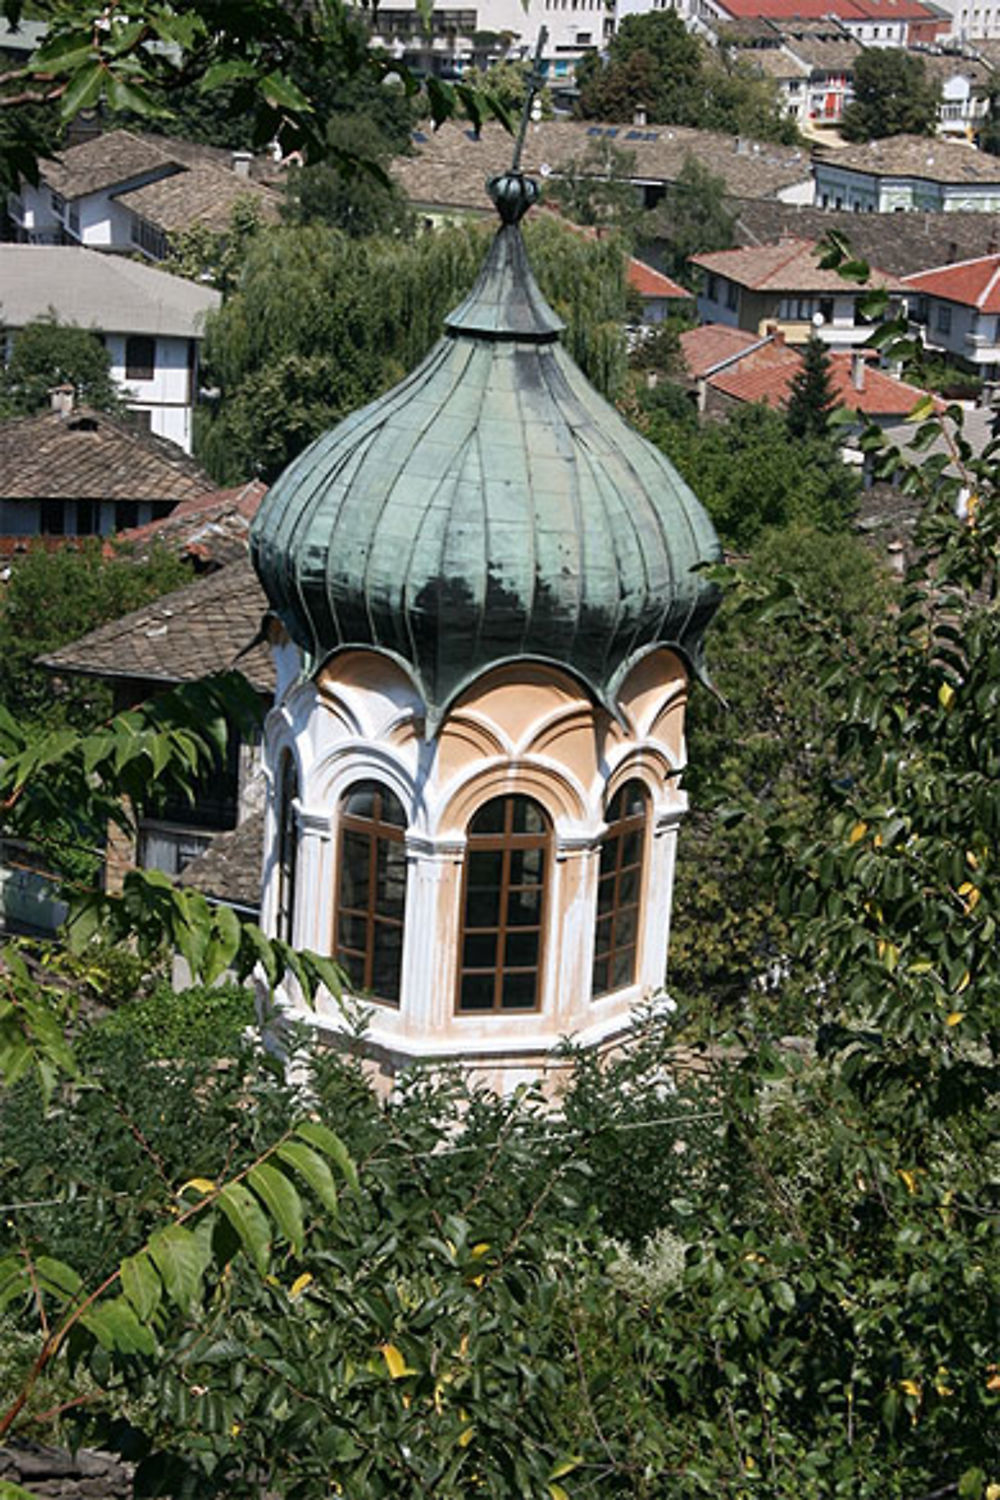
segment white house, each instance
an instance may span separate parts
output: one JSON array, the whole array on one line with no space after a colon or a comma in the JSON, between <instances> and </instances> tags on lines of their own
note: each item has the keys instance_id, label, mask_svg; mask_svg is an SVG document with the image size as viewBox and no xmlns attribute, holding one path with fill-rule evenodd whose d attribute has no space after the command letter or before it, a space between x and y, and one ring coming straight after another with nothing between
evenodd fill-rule
<instances>
[{"instance_id":1,"label":"white house","mask_svg":"<svg viewBox=\"0 0 1000 1500\"><path fill-rule=\"evenodd\" d=\"M899 135L816 155L813 164L815 203L820 207L884 213L920 210L935 212L975 211L986 213L1000 213L1000 159L977 151L973 146L939 138Z\"/></svg>"},{"instance_id":2,"label":"white house","mask_svg":"<svg viewBox=\"0 0 1000 1500\"><path fill-rule=\"evenodd\" d=\"M972 365L978 374L991 381L1000 379L1000 255L995 254L963 262L934 268L905 277L905 284L910 291L909 305L911 318L922 326L925 345L955 356Z\"/></svg>"},{"instance_id":3,"label":"white house","mask_svg":"<svg viewBox=\"0 0 1000 1500\"><path fill-rule=\"evenodd\" d=\"M194 404L197 400L199 347L207 314L221 304L218 291L130 260L67 247L0 244L0 321L7 355L20 327L48 316L97 332L110 354L111 372L133 411L148 414L149 429L191 453Z\"/></svg>"}]
</instances>

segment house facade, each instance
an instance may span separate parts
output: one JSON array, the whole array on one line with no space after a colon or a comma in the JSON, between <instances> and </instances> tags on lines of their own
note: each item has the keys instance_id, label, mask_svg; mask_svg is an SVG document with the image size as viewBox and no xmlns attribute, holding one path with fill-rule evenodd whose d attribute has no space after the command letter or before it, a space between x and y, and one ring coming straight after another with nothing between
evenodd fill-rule
<instances>
[{"instance_id":1,"label":"house facade","mask_svg":"<svg viewBox=\"0 0 1000 1500\"><path fill-rule=\"evenodd\" d=\"M829 22L832 17L860 45L880 47L904 47L917 42L929 43L950 29L946 15L934 6L924 4L921 0L699 0L704 13L722 22L755 18L762 18L780 23L790 21L812 21Z\"/></svg>"},{"instance_id":2,"label":"house facade","mask_svg":"<svg viewBox=\"0 0 1000 1500\"><path fill-rule=\"evenodd\" d=\"M973 146L953 141L902 135L817 155L812 164L816 205L862 213L896 213L912 211L949 212L954 211L1000 213L1000 159L977 151Z\"/></svg>"},{"instance_id":3,"label":"house facade","mask_svg":"<svg viewBox=\"0 0 1000 1500\"><path fill-rule=\"evenodd\" d=\"M0 305L3 327L1 352L6 359L21 327L54 314L60 321L91 329L101 337L110 356L111 373L129 407L154 435L168 439L189 454L192 450L194 408L198 399L199 353L207 315L222 303L217 291L128 259L62 246L4 244L0 246Z\"/></svg>"},{"instance_id":4,"label":"house facade","mask_svg":"<svg viewBox=\"0 0 1000 1500\"><path fill-rule=\"evenodd\" d=\"M819 246L813 241L789 239L776 243L691 256L691 264L699 268L703 277L697 303L699 320L704 323L721 324L762 336L777 330L788 344L804 344L814 333L834 349L850 347L864 343L871 332L871 322L861 310L860 303L873 287L882 287L893 294L902 290L899 280L873 267L869 286L863 289L819 265Z\"/></svg>"},{"instance_id":5,"label":"house facade","mask_svg":"<svg viewBox=\"0 0 1000 1500\"><path fill-rule=\"evenodd\" d=\"M1000 381L1000 254L930 269L907 277L909 317L918 326L926 347L951 356L990 382Z\"/></svg>"}]
</instances>

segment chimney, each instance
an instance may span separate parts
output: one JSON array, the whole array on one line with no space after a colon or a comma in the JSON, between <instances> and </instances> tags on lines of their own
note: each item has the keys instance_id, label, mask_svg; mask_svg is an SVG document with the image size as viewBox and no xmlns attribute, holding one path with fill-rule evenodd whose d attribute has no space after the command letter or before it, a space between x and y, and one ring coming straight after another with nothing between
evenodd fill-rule
<instances>
[{"instance_id":1,"label":"chimney","mask_svg":"<svg viewBox=\"0 0 1000 1500\"><path fill-rule=\"evenodd\" d=\"M905 570L905 555L903 542L897 539L890 542L887 548L889 567L896 576L903 577Z\"/></svg>"},{"instance_id":2,"label":"chimney","mask_svg":"<svg viewBox=\"0 0 1000 1500\"><path fill-rule=\"evenodd\" d=\"M251 164L253 160L253 154L245 150L234 150L231 159L233 173L243 179L249 179Z\"/></svg>"},{"instance_id":3,"label":"chimney","mask_svg":"<svg viewBox=\"0 0 1000 1500\"><path fill-rule=\"evenodd\" d=\"M70 416L74 410L75 394L75 389L72 384L66 383L51 388L48 393L50 398L51 410L63 416Z\"/></svg>"},{"instance_id":4,"label":"chimney","mask_svg":"<svg viewBox=\"0 0 1000 1500\"><path fill-rule=\"evenodd\" d=\"M639 105L634 109L633 116L633 125L639 127L645 127L647 124L647 110L645 105Z\"/></svg>"},{"instance_id":5,"label":"chimney","mask_svg":"<svg viewBox=\"0 0 1000 1500\"><path fill-rule=\"evenodd\" d=\"M851 354L851 380L853 388L861 393L865 387L865 361L864 354L858 350L853 350Z\"/></svg>"}]
</instances>

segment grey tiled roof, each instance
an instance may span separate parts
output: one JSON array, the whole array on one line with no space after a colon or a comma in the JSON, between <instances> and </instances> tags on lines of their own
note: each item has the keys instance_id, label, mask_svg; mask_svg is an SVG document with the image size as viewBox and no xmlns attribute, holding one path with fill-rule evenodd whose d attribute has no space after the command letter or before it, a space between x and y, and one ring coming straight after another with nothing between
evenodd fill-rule
<instances>
[{"instance_id":1,"label":"grey tiled roof","mask_svg":"<svg viewBox=\"0 0 1000 1500\"><path fill-rule=\"evenodd\" d=\"M126 501L183 502L212 492L216 487L200 467L173 443L135 430L106 414L79 409L65 416L52 411L0 424L0 498L11 500L55 500L76 499Z\"/></svg>"},{"instance_id":2,"label":"grey tiled roof","mask_svg":"<svg viewBox=\"0 0 1000 1500\"><path fill-rule=\"evenodd\" d=\"M254 181L240 177L230 170L207 164L199 164L144 186L119 193L114 196L133 211L168 233L177 233L196 225L221 233L228 229L233 208L240 199L250 199L259 210L266 223L278 221L281 198L275 191Z\"/></svg>"},{"instance_id":3,"label":"grey tiled roof","mask_svg":"<svg viewBox=\"0 0 1000 1500\"><path fill-rule=\"evenodd\" d=\"M1000 183L1000 160L967 144L911 135L897 135L859 145L825 150L819 153L820 160L830 165L884 177L908 176L945 184Z\"/></svg>"},{"instance_id":4,"label":"grey tiled roof","mask_svg":"<svg viewBox=\"0 0 1000 1500\"><path fill-rule=\"evenodd\" d=\"M65 198L73 199L114 186L152 171L167 172L181 170L176 160L163 146L126 130L116 130L95 137L60 153L59 157L43 161L40 165L41 175L46 183Z\"/></svg>"},{"instance_id":5,"label":"grey tiled roof","mask_svg":"<svg viewBox=\"0 0 1000 1500\"><path fill-rule=\"evenodd\" d=\"M1000 249L1000 217L976 212L923 213L913 212L897 215L862 214L780 203L775 200L741 201L736 226L737 242L750 245L774 241L783 235L822 240L831 229L847 237L853 252L896 276L905 276L926 268L971 258Z\"/></svg>"},{"instance_id":6,"label":"grey tiled roof","mask_svg":"<svg viewBox=\"0 0 1000 1500\"><path fill-rule=\"evenodd\" d=\"M635 154L635 180L667 183L676 179L690 154L725 181L728 191L736 196L765 197L810 178L809 154L804 149L742 140L729 136L677 126L638 127L605 125L583 121L548 121L531 126L525 139L523 170L542 177L584 157L595 142ZM486 211L489 206L484 187L486 178L510 167L511 139L498 123L486 123L478 141L457 124L445 124L436 133L418 132L424 139L414 139L414 156L395 158L390 171L406 194L416 204Z\"/></svg>"},{"instance_id":7,"label":"grey tiled roof","mask_svg":"<svg viewBox=\"0 0 1000 1500\"><path fill-rule=\"evenodd\" d=\"M15 244L0 244L0 304L4 327L16 329L54 312L61 321L109 333L139 333L155 336L199 337L208 312L222 304L218 291L127 258L76 247Z\"/></svg>"},{"instance_id":8,"label":"grey tiled roof","mask_svg":"<svg viewBox=\"0 0 1000 1500\"><path fill-rule=\"evenodd\" d=\"M273 694L275 680L270 651L262 642L237 660L238 654L255 641L268 604L247 558L202 577L40 659L43 666L64 673L165 683L189 681L236 666L259 692Z\"/></svg>"},{"instance_id":9,"label":"grey tiled roof","mask_svg":"<svg viewBox=\"0 0 1000 1500\"><path fill-rule=\"evenodd\" d=\"M263 861L264 815L259 812L247 818L233 830L215 835L207 849L184 869L178 879L179 885L199 890L208 897L255 910L259 909Z\"/></svg>"}]
</instances>

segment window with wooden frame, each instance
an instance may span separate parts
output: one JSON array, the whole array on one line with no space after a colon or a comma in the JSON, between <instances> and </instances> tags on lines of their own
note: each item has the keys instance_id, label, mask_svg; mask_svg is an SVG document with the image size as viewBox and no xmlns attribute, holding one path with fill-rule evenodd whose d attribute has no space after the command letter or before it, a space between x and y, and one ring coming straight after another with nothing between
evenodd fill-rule
<instances>
[{"instance_id":1,"label":"window with wooden frame","mask_svg":"<svg viewBox=\"0 0 1000 1500\"><path fill-rule=\"evenodd\" d=\"M275 930L278 938L289 943L293 941L297 853L297 832L295 814L295 802L298 796L298 781L293 755L286 749L281 758L278 785L277 814L277 894Z\"/></svg>"},{"instance_id":2,"label":"window with wooden frame","mask_svg":"<svg viewBox=\"0 0 1000 1500\"><path fill-rule=\"evenodd\" d=\"M626 783L614 796L606 814L607 828L601 842L592 994L596 998L630 986L636 981L644 850L648 805L647 793L642 783L634 780Z\"/></svg>"},{"instance_id":3,"label":"window with wooden frame","mask_svg":"<svg viewBox=\"0 0 1000 1500\"><path fill-rule=\"evenodd\" d=\"M458 1013L535 1010L539 1007L546 883L551 843L551 826L543 809L533 800L519 795L492 799L477 812L469 826L465 864L457 1003Z\"/></svg>"},{"instance_id":4,"label":"window with wooden frame","mask_svg":"<svg viewBox=\"0 0 1000 1500\"><path fill-rule=\"evenodd\" d=\"M405 839L407 818L401 801L390 789L375 781L361 781L347 790L340 804L336 899L334 921L333 954L348 976L352 989L388 1004L399 1005L407 876Z\"/></svg>"},{"instance_id":5,"label":"window with wooden frame","mask_svg":"<svg viewBox=\"0 0 1000 1500\"><path fill-rule=\"evenodd\" d=\"M155 361L156 343L154 338L143 335L134 335L126 337L125 348L126 380L153 380L155 372Z\"/></svg>"}]
</instances>

